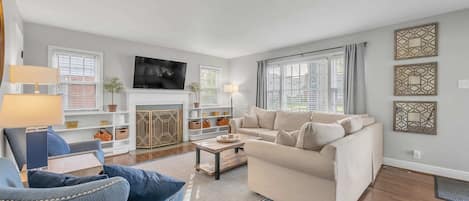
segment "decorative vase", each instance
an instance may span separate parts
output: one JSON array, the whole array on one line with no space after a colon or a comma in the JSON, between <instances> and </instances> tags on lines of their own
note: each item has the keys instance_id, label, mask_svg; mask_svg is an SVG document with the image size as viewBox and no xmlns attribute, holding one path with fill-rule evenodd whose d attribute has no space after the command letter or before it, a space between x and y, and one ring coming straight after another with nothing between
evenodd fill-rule
<instances>
[{"instance_id":1,"label":"decorative vase","mask_svg":"<svg viewBox=\"0 0 469 201\"><path fill-rule=\"evenodd\" d=\"M196 102L192 103L194 104L194 108L199 108L200 104L201 103Z\"/></svg>"},{"instance_id":2,"label":"decorative vase","mask_svg":"<svg viewBox=\"0 0 469 201\"><path fill-rule=\"evenodd\" d=\"M117 105L115 104L110 104L112 105L108 105L108 111L111 112L116 112L117 108Z\"/></svg>"}]
</instances>

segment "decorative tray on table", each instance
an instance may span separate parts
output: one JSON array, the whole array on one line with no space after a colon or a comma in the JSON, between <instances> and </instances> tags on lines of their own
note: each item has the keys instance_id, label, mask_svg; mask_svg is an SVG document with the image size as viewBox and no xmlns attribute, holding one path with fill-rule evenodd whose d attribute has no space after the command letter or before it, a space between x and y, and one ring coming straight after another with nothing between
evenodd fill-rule
<instances>
[{"instance_id":1,"label":"decorative tray on table","mask_svg":"<svg viewBox=\"0 0 469 201\"><path fill-rule=\"evenodd\" d=\"M227 134L229 135L221 135L216 137L217 142L224 143L231 143L239 141L239 136L237 135L231 134Z\"/></svg>"}]
</instances>

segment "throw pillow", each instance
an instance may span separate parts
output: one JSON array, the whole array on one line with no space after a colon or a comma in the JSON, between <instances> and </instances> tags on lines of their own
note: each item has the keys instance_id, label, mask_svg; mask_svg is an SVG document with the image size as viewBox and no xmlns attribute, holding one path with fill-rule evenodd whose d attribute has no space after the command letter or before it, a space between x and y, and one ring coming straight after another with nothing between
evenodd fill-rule
<instances>
[{"instance_id":1,"label":"throw pillow","mask_svg":"<svg viewBox=\"0 0 469 201\"><path fill-rule=\"evenodd\" d=\"M284 130L280 130L277 135L275 142L277 144L288 146L292 146L292 147L296 145L299 132L300 131L287 132Z\"/></svg>"},{"instance_id":2,"label":"throw pillow","mask_svg":"<svg viewBox=\"0 0 469 201\"><path fill-rule=\"evenodd\" d=\"M328 124L322 123L308 122L301 127L296 145L296 147L304 149L316 151L321 149L325 145L330 143L345 136L345 132L343 127L338 124Z\"/></svg>"},{"instance_id":3,"label":"throw pillow","mask_svg":"<svg viewBox=\"0 0 469 201\"><path fill-rule=\"evenodd\" d=\"M114 177L119 176L124 178L130 183L130 188L129 201L163 201L179 191L185 184L185 182L154 172L131 168L122 166L110 165L103 165L104 173L110 177Z\"/></svg>"},{"instance_id":4,"label":"throw pillow","mask_svg":"<svg viewBox=\"0 0 469 201\"><path fill-rule=\"evenodd\" d=\"M275 122L274 127L275 130L281 130L292 131L297 130L305 123L310 121L311 119L312 113L310 112L290 112L278 111L276 114Z\"/></svg>"},{"instance_id":5,"label":"throw pillow","mask_svg":"<svg viewBox=\"0 0 469 201\"><path fill-rule=\"evenodd\" d=\"M274 129L274 123L276 116L276 112L274 111L270 111L259 108L255 108L254 110L257 115L258 120L260 128Z\"/></svg>"},{"instance_id":6,"label":"throw pillow","mask_svg":"<svg viewBox=\"0 0 469 201\"><path fill-rule=\"evenodd\" d=\"M51 188L58 187L71 186L90 182L109 178L105 174L103 175L89 176L81 177L65 174L60 174L43 171L37 171L31 170L33 171L28 171L28 183L30 188Z\"/></svg>"},{"instance_id":7,"label":"throw pillow","mask_svg":"<svg viewBox=\"0 0 469 201\"><path fill-rule=\"evenodd\" d=\"M243 118L242 128L257 128L259 127L258 123L258 119L256 113L246 113Z\"/></svg>"},{"instance_id":8,"label":"throw pillow","mask_svg":"<svg viewBox=\"0 0 469 201\"><path fill-rule=\"evenodd\" d=\"M49 127L47 133L47 141L48 155L50 156L54 156L68 154L71 152L69 144L61 137L57 134L55 132L51 127Z\"/></svg>"},{"instance_id":9,"label":"throw pillow","mask_svg":"<svg viewBox=\"0 0 469 201\"><path fill-rule=\"evenodd\" d=\"M363 122L362 117L357 116L353 116L340 120L338 120L337 123L341 125L344 129L346 134L351 134L356 132L362 129L363 127Z\"/></svg>"}]
</instances>

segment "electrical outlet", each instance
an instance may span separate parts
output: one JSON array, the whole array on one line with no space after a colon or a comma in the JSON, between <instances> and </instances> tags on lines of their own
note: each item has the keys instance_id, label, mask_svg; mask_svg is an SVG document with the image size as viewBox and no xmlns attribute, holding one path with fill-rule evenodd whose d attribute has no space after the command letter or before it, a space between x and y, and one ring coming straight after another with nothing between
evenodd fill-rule
<instances>
[{"instance_id":1,"label":"electrical outlet","mask_svg":"<svg viewBox=\"0 0 469 201\"><path fill-rule=\"evenodd\" d=\"M413 159L418 160L422 159L421 158L421 151L417 150L413 150Z\"/></svg>"}]
</instances>

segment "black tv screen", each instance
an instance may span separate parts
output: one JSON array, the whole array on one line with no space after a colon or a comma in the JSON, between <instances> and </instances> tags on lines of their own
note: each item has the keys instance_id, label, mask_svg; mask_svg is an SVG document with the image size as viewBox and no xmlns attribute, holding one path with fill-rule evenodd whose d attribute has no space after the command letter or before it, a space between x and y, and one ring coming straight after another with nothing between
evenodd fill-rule
<instances>
[{"instance_id":1,"label":"black tv screen","mask_svg":"<svg viewBox=\"0 0 469 201\"><path fill-rule=\"evenodd\" d=\"M133 87L136 88L166 89L184 89L186 69L187 64L182 62L173 61L150 58L135 56L135 63L134 80Z\"/></svg>"}]
</instances>

